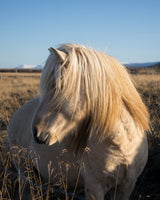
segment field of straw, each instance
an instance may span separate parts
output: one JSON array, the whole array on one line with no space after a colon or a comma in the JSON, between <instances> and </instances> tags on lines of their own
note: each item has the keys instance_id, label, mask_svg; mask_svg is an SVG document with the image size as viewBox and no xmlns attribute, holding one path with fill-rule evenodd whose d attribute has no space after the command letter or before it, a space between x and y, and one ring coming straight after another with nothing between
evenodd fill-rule
<instances>
[{"instance_id":1,"label":"field of straw","mask_svg":"<svg viewBox=\"0 0 160 200\"><path fill-rule=\"evenodd\" d=\"M21 186L19 185L18 180L17 172L14 167L12 163L12 159L8 148L7 139L7 128L10 118L15 111L25 103L31 99L39 95L38 87L39 83L40 74L31 74L2 73L0 76L0 200L17 199L21 199L21 196L18 191ZM140 93L142 97L144 102L147 106L150 114L150 132L148 132L149 152L149 157L148 162L142 174L139 178L130 200L159 200L160 198L160 129L160 75L133 75L132 77L134 81L136 87ZM64 184L63 187L57 188L53 188L49 183L45 183L40 174L34 174L34 170L29 168L28 171L28 179L34 176L35 184L29 182L32 196L32 199L38 199L36 200L45 199L84 199L84 193L83 189L77 190L73 198L70 197L73 192L67 189L67 185Z\"/></svg>"}]
</instances>

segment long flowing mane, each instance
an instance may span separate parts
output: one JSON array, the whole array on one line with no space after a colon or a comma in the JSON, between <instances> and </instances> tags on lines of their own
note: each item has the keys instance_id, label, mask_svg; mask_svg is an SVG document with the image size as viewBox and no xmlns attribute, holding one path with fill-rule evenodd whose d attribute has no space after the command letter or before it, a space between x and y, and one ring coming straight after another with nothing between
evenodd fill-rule
<instances>
[{"instance_id":1,"label":"long flowing mane","mask_svg":"<svg viewBox=\"0 0 160 200\"><path fill-rule=\"evenodd\" d=\"M40 84L40 92L42 96L47 93L51 93L51 99L57 103L57 107L61 107L65 103L66 99L70 99L74 98L75 105L72 112L75 112L79 100L82 96L86 99L87 105L87 113L91 116L90 135L95 130L99 132L102 138L110 134L114 127L115 122L121 118L122 110L125 106L136 123L141 129L146 130L149 128L148 121L148 112L133 84L126 70L116 59L101 52L75 44L65 44L60 46L59 50L66 52L67 56L64 62L57 61L54 55L50 54L42 73Z\"/></svg>"}]
</instances>

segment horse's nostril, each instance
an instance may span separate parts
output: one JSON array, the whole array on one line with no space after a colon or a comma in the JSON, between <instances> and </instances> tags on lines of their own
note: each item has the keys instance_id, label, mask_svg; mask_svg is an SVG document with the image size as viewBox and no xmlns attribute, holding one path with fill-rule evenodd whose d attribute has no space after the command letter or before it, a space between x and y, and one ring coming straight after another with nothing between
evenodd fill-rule
<instances>
[{"instance_id":1,"label":"horse's nostril","mask_svg":"<svg viewBox=\"0 0 160 200\"><path fill-rule=\"evenodd\" d=\"M34 137L37 137L37 134L38 132L36 127L34 127L33 131Z\"/></svg>"},{"instance_id":2,"label":"horse's nostril","mask_svg":"<svg viewBox=\"0 0 160 200\"><path fill-rule=\"evenodd\" d=\"M46 143L45 142L40 140L38 136L38 131L36 127L34 127L33 130L34 139L37 143L42 144Z\"/></svg>"}]
</instances>

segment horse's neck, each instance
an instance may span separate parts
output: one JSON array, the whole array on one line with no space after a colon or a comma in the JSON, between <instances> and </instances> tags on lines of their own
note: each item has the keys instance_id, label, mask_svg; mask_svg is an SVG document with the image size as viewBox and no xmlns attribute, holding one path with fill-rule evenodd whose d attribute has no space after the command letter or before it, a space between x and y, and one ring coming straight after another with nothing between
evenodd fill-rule
<instances>
[{"instance_id":1,"label":"horse's neck","mask_svg":"<svg viewBox=\"0 0 160 200\"><path fill-rule=\"evenodd\" d=\"M119 119L116 123L114 128L110 134L103 140L98 143L97 142L99 139L98 135L94 134L93 135L89 140L87 146L92 149L95 149L95 151L99 149L99 151L104 150L101 152L105 152L104 149L106 149L106 151L112 151L112 148L114 153L118 153L122 152L123 153L132 151L138 144L140 144L144 136L141 129L135 124L134 120L130 114L127 110L128 109L124 109L122 115L121 119ZM108 135L107 132L106 135Z\"/></svg>"}]
</instances>

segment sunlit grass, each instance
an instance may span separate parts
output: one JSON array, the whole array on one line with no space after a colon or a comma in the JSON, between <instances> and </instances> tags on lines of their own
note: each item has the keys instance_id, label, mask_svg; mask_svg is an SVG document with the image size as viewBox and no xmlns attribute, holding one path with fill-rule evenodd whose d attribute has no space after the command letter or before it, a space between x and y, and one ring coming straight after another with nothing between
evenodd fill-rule
<instances>
[{"instance_id":1,"label":"sunlit grass","mask_svg":"<svg viewBox=\"0 0 160 200\"><path fill-rule=\"evenodd\" d=\"M39 92L38 88L39 84L40 74L34 74L28 73L24 74L18 73L2 73L0 76L0 140L0 166L7 170L16 171L11 161L12 160L9 151L7 144L7 136L6 131L9 120L13 113L25 103L31 99L35 97L39 96ZM150 165L152 166L153 160L151 160L153 155L155 156L156 160L153 165L159 165L160 163L156 155L160 155L160 92L160 75L131 75L135 85L143 99L144 102L148 108L150 115L150 124L151 130L148 134L150 157L142 179L141 177L137 184L138 186L140 182L141 187L136 186L132 199L138 199L145 200L147 195L151 196L153 192L156 194L155 190L147 190L147 186L148 187L153 184L152 182L145 187L144 188L145 182L143 182L144 178L145 177L150 175L148 173ZM0 199L18 199L17 192L19 187L18 182L18 178L14 176L8 172L0 169ZM34 199L54 199L67 199L67 192L65 188L60 188L65 191L65 194L60 197L49 191L42 190L32 188L32 195L34 195ZM42 180L42 185L46 187L51 186L50 183L44 184ZM36 181L37 185L41 187L39 177Z\"/></svg>"}]
</instances>

